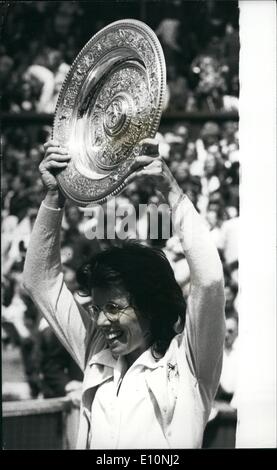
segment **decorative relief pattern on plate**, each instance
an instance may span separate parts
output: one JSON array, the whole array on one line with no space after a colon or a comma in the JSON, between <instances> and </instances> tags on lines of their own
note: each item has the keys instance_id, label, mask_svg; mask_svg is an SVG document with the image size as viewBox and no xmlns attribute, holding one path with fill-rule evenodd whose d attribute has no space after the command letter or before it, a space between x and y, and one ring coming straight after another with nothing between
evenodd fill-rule
<instances>
[{"instance_id":1,"label":"decorative relief pattern on plate","mask_svg":"<svg viewBox=\"0 0 277 470\"><path fill-rule=\"evenodd\" d=\"M77 204L82 205L105 200L109 195L113 195L122 189L126 176L130 173L138 142L145 137L153 137L157 130L161 115L165 91L165 63L161 47L153 31L143 23L135 20L121 20L108 26L94 36L85 46L74 61L61 90L56 109L53 130L53 137L63 144L67 144L73 156L71 162L66 169L61 172L57 178L62 191Z\"/></svg>"}]
</instances>

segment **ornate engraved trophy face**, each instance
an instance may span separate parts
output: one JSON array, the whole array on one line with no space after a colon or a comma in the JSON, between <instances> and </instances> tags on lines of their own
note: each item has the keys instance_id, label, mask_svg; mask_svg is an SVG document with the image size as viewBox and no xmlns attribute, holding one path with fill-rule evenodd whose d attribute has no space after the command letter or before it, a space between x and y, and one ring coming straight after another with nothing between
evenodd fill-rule
<instances>
[{"instance_id":1,"label":"ornate engraved trophy face","mask_svg":"<svg viewBox=\"0 0 277 470\"><path fill-rule=\"evenodd\" d=\"M119 193L124 187L126 178L130 173L133 160L140 152L139 141L147 137L154 137L160 122L166 87L166 73L164 57L160 44L154 32L144 23L134 20L122 20L110 24L95 35L83 48L72 65L62 87L56 108L52 137L68 148L72 158L68 166L57 177L58 183L64 195L79 206L85 206L95 203L102 203L112 196Z\"/></svg>"}]
</instances>

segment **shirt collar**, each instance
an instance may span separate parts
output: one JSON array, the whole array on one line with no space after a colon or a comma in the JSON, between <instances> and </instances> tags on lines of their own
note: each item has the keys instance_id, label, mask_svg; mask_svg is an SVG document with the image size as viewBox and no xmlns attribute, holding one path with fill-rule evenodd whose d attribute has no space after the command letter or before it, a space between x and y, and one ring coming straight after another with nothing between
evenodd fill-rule
<instances>
[{"instance_id":1,"label":"shirt collar","mask_svg":"<svg viewBox=\"0 0 277 470\"><path fill-rule=\"evenodd\" d=\"M91 366L95 364L100 365L107 366L111 368L115 368L117 361L117 359L113 357L109 349L107 348L103 350L92 356L88 363L90 367Z\"/></svg>"},{"instance_id":2,"label":"shirt collar","mask_svg":"<svg viewBox=\"0 0 277 470\"><path fill-rule=\"evenodd\" d=\"M165 356L159 359L155 359L152 354L151 347L141 354L133 364L132 367L136 366L140 366L145 367L151 369L155 369L164 365L165 363ZM118 362L118 359L112 356L110 349L107 348L92 356L88 363L90 367L95 364L109 367L115 369Z\"/></svg>"}]
</instances>

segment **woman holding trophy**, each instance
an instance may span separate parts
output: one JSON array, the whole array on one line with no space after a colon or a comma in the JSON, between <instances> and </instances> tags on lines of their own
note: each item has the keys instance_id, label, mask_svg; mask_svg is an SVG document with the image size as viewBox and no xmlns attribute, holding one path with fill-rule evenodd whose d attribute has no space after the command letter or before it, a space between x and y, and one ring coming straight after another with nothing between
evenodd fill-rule
<instances>
[{"instance_id":1,"label":"woman holding trophy","mask_svg":"<svg viewBox=\"0 0 277 470\"><path fill-rule=\"evenodd\" d=\"M136 243L129 243L100 252L81 266L77 274L80 290L92 299L87 307L78 304L65 284L60 259L60 230L66 196L59 183L59 175L67 171L73 158L70 145L66 149L59 139L54 138L45 144L45 157L40 166L41 177L46 189L46 196L41 205L29 244L24 271L24 281L26 289L61 341L84 372L80 416L80 423L77 447L89 449L155 449L200 448L204 431L220 378L225 326L224 309L223 273L218 253L204 222L187 196L182 192L165 163L157 153L157 142L153 139L145 140L143 135L143 153L132 158L125 181L125 186L136 178L151 177L170 209L173 227L181 242L190 270L190 293L186 304L169 262L162 252ZM130 97L120 93L123 106L129 106ZM118 119L109 133L118 133Z\"/></svg>"}]
</instances>

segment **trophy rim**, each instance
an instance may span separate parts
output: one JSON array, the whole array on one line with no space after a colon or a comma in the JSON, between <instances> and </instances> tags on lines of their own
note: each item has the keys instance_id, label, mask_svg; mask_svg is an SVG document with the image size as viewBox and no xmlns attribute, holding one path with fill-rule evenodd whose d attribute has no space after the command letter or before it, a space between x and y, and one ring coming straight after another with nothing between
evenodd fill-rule
<instances>
[{"instance_id":1,"label":"trophy rim","mask_svg":"<svg viewBox=\"0 0 277 470\"><path fill-rule=\"evenodd\" d=\"M154 137L159 126L165 98L166 88L166 66L163 51L160 43L154 31L147 24L135 19L123 19L111 23L103 28L94 35L90 39L79 52L72 64L67 74L60 90L55 110L51 137L63 144L63 138L66 132L70 132L70 120L76 108L76 100L72 106L65 106L64 102L66 94L72 82L78 66L82 65L82 60L88 52L94 53L97 45L101 39L108 33L112 33L121 28L125 31L129 29L139 33L148 44L152 50L155 60L156 73L158 92L157 102L153 116L149 121L149 129L147 133L143 138L150 137ZM70 162L69 167L61 171L56 177L60 189L66 197L79 206L86 206L98 203L102 204L110 198L120 193L126 185L126 179L132 172L132 164L134 157L140 153L139 145L135 145L133 149L132 154L123 161L117 164L115 170L111 170L103 179L109 178L109 183L107 188L101 188L101 180L94 180L83 175L76 168L73 162ZM73 179L77 185L78 182L81 187L95 185L95 195L90 194L86 195L74 187L71 182ZM80 92L82 85L91 67L88 66L83 78L77 87ZM141 57L143 61L147 60L142 51L136 51ZM100 56L93 65L92 69L97 67L97 63L104 56ZM114 49L118 49L119 46L108 48L106 53ZM146 71L148 72L147 64L145 64ZM130 52L132 48L129 43ZM64 119L63 111L66 116Z\"/></svg>"}]
</instances>

